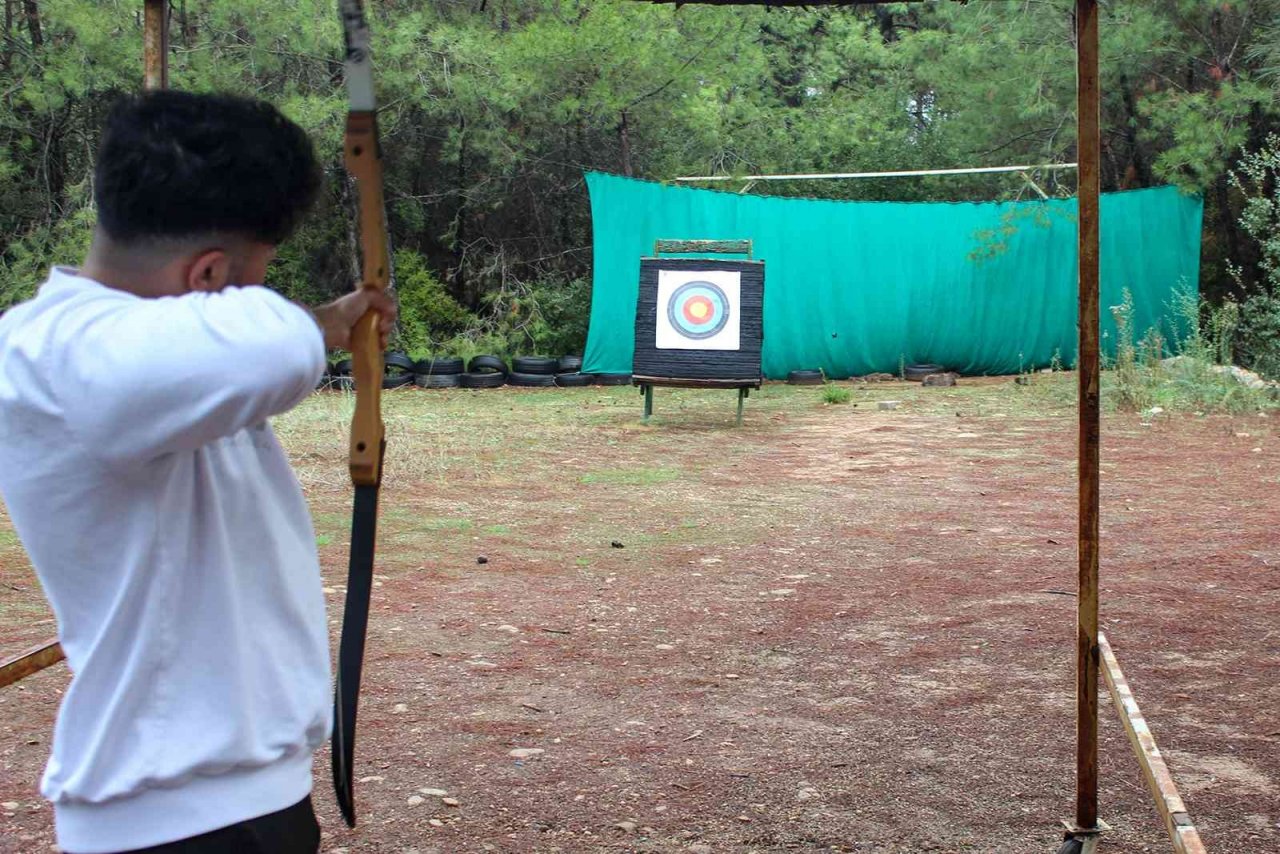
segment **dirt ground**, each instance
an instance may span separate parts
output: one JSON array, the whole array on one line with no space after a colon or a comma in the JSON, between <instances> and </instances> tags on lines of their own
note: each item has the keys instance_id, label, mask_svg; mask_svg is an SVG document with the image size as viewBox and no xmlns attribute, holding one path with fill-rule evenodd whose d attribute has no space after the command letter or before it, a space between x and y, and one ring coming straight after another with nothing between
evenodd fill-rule
<instances>
[{"instance_id":1,"label":"dirt ground","mask_svg":"<svg viewBox=\"0 0 1280 854\"><path fill-rule=\"evenodd\" d=\"M894 384L854 390L853 404L824 406L816 389L768 386L749 400L745 427L733 429L731 392L657 390L655 422L640 426L640 397L631 389L395 393L388 396L390 446L357 753L359 827L342 827L330 791L327 751L316 756L316 797L328 852L765 852L772 851L1052 853L1073 805L1075 437L1068 378L1037 378L1030 388L1000 378L937 390ZM1103 451L1103 625L1212 854L1280 853L1280 413L1267 416L1107 415ZM67 670L61 665L0 692L0 852L52 851L51 811L36 791ZM346 396L321 394L277 425L312 502L336 636L346 569L350 490L344 472ZM1101 850L1118 854L1170 850L1126 738L1104 692L1101 814L1115 829ZM6 520L0 516L0 656L54 633L37 585Z\"/></svg>"}]
</instances>

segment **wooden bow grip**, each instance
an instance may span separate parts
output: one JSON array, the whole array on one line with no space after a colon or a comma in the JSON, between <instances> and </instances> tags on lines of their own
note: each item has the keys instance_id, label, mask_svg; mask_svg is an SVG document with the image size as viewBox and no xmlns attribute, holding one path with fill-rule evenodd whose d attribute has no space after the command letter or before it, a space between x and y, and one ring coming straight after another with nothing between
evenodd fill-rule
<instances>
[{"instance_id":1,"label":"wooden bow grip","mask_svg":"<svg viewBox=\"0 0 1280 854\"><path fill-rule=\"evenodd\" d=\"M376 115L370 111L348 114L344 147L345 164L350 175L356 179L359 194L360 232L363 266L363 286L385 291L390 281L382 184L381 156L377 136ZM381 416L381 395L384 364L378 329L379 315L370 310L357 322L352 334L353 374L356 396L349 455L349 468L354 485L375 486L379 484L384 426Z\"/></svg>"}]
</instances>

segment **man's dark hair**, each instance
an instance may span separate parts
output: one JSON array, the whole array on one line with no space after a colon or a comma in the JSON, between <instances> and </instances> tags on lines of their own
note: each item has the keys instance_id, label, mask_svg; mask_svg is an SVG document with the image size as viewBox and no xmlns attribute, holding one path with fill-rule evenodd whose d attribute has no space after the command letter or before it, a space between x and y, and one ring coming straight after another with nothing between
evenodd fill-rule
<instances>
[{"instance_id":1,"label":"man's dark hair","mask_svg":"<svg viewBox=\"0 0 1280 854\"><path fill-rule=\"evenodd\" d=\"M99 223L110 238L125 245L219 233L234 235L275 246L290 235L315 199L322 179L311 143L304 131L268 103L239 97L171 91L159 91L123 98L110 112L95 166L95 192Z\"/></svg>"}]
</instances>

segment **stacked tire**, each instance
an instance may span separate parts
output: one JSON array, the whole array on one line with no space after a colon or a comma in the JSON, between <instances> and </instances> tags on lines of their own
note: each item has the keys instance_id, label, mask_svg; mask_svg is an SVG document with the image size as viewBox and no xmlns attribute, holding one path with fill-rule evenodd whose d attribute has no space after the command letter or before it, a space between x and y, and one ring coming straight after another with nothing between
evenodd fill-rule
<instances>
[{"instance_id":1,"label":"stacked tire","mask_svg":"<svg viewBox=\"0 0 1280 854\"><path fill-rule=\"evenodd\" d=\"M464 364L462 358L447 356L438 356L420 360L415 364L414 373L414 384L420 388L455 388L461 385L461 376L463 372Z\"/></svg>"},{"instance_id":2,"label":"stacked tire","mask_svg":"<svg viewBox=\"0 0 1280 854\"><path fill-rule=\"evenodd\" d=\"M509 384L522 387L548 387L556 385L556 379L559 362L555 357L541 356L515 356L512 361L512 370L508 377Z\"/></svg>"},{"instance_id":3,"label":"stacked tire","mask_svg":"<svg viewBox=\"0 0 1280 854\"><path fill-rule=\"evenodd\" d=\"M499 357L492 355L478 355L471 359L467 366L467 371L459 375L460 387L473 389L496 388L506 384L508 377L508 369L506 363Z\"/></svg>"},{"instance_id":4,"label":"stacked tire","mask_svg":"<svg viewBox=\"0 0 1280 854\"><path fill-rule=\"evenodd\" d=\"M573 355L565 355L558 360L555 384L561 387L582 387L591 385L595 379L594 375L580 372L583 364L582 357Z\"/></svg>"}]
</instances>

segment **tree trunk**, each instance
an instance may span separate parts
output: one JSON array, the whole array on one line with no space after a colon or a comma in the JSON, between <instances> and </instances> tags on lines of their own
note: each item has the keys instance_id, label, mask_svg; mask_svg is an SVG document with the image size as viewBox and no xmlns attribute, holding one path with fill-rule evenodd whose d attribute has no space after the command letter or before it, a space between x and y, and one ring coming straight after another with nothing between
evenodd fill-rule
<instances>
[{"instance_id":1,"label":"tree trunk","mask_svg":"<svg viewBox=\"0 0 1280 854\"><path fill-rule=\"evenodd\" d=\"M1137 128L1139 119L1133 90L1126 75L1121 75L1119 83L1122 97L1127 115L1125 126L1125 137L1129 152L1129 163L1132 175L1126 174L1122 189L1128 189L1135 187L1150 187L1153 182L1149 164L1147 163L1142 150Z\"/></svg>"},{"instance_id":2,"label":"tree trunk","mask_svg":"<svg viewBox=\"0 0 1280 854\"><path fill-rule=\"evenodd\" d=\"M13 11L12 0L4 0L4 28L3 33L4 47L3 52L0 56L0 68L7 72L11 69L12 57L12 47Z\"/></svg>"},{"instance_id":3,"label":"tree trunk","mask_svg":"<svg viewBox=\"0 0 1280 854\"><path fill-rule=\"evenodd\" d=\"M618 130L621 152L621 166L623 174L628 177L633 177L632 155L628 124L628 112L624 109L621 114Z\"/></svg>"},{"instance_id":4,"label":"tree trunk","mask_svg":"<svg viewBox=\"0 0 1280 854\"><path fill-rule=\"evenodd\" d=\"M24 7L33 47L38 50L43 46L43 38L37 2L37 0L23 0Z\"/></svg>"}]
</instances>

